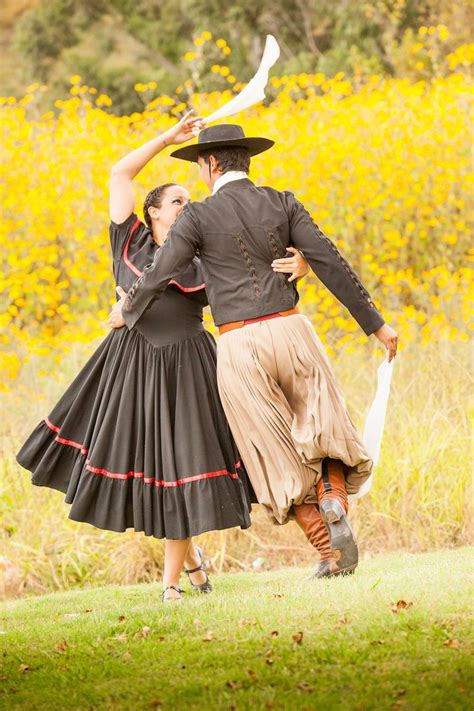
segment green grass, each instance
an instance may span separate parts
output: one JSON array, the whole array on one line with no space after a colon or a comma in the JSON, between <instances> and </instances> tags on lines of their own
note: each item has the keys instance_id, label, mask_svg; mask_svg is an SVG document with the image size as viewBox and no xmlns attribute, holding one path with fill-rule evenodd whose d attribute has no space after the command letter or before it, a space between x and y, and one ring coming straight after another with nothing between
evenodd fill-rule
<instances>
[{"instance_id":1,"label":"green grass","mask_svg":"<svg viewBox=\"0 0 474 711\"><path fill-rule=\"evenodd\" d=\"M314 582L306 580L309 570L296 568L257 574L241 573L214 577L215 592L208 596L187 595L182 605L161 605L158 585L115 586L59 593L4 603L0 617L0 643L4 651L0 703L7 709L103 709L117 711L157 708L170 709L344 709L472 709L474 699L468 695L472 671L472 630L468 624L471 605L469 572L474 558L470 548L421 554L387 554L362 563L354 577ZM391 606L399 600L414 604L395 613Z\"/></svg>"}]
</instances>

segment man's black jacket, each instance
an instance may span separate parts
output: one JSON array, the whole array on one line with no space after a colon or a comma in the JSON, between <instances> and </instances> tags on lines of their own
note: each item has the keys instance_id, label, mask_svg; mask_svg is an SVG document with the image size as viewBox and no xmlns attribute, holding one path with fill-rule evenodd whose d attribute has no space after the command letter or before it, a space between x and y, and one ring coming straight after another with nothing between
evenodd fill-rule
<instances>
[{"instance_id":1,"label":"man's black jacket","mask_svg":"<svg viewBox=\"0 0 474 711\"><path fill-rule=\"evenodd\" d=\"M268 187L257 187L247 178L226 183L213 195L202 201L188 204L174 223L164 244L157 252L153 263L146 267L142 275L131 288L123 308L123 318L131 329L153 300L159 298L171 279L183 272L196 254L200 257L209 301L215 323L221 325L229 322L255 318L290 309L296 305L299 297L294 283L288 283L286 275L273 272L271 265L272 260L284 256L287 246L293 246L301 250L314 272L340 302L345 305L368 336L384 324L383 319L354 271L335 246L319 229L301 203L289 192L281 192Z\"/></svg>"}]
</instances>

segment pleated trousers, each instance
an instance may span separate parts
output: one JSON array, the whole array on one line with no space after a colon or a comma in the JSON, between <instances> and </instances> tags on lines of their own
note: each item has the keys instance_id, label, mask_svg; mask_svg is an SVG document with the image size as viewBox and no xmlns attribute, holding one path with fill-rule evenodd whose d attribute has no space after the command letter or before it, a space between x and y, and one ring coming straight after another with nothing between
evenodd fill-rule
<instances>
[{"instance_id":1,"label":"pleated trousers","mask_svg":"<svg viewBox=\"0 0 474 711\"><path fill-rule=\"evenodd\" d=\"M258 499L276 524L285 524L292 515L291 509L294 504L317 503L316 484L321 476L322 462L325 457L342 460L346 468L346 487L349 494L356 493L371 473L372 462L347 411L344 399L338 385L323 346L306 316L296 314L253 323L221 335L218 342L217 374L219 391L225 413Z\"/></svg>"}]
</instances>

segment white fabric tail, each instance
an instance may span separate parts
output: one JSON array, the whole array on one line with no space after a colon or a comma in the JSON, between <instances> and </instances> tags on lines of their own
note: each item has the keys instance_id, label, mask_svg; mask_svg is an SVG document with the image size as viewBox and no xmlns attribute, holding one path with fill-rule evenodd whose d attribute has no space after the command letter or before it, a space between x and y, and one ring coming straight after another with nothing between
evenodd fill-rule
<instances>
[{"instance_id":1,"label":"white fabric tail","mask_svg":"<svg viewBox=\"0 0 474 711\"><path fill-rule=\"evenodd\" d=\"M389 363L386 358L377 370L377 390L366 420L363 435L363 442L368 453L373 461L374 467L370 476L364 483L358 492L349 496L349 500L355 500L366 494L371 489L373 478L373 472L379 459L387 407L394 364L394 359Z\"/></svg>"},{"instance_id":2,"label":"white fabric tail","mask_svg":"<svg viewBox=\"0 0 474 711\"><path fill-rule=\"evenodd\" d=\"M267 35L263 55L258 70L251 80L240 93L209 116L203 119L203 124L208 124L214 121L231 116L261 101L265 98L265 88L268 81L268 74L270 69L278 59L280 55L280 49L277 41L273 35Z\"/></svg>"}]
</instances>

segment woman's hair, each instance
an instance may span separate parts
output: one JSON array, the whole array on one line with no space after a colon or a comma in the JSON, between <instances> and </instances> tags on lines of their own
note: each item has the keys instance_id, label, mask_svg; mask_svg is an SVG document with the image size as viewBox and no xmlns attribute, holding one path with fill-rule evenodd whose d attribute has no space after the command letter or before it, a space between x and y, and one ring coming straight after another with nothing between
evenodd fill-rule
<instances>
[{"instance_id":1,"label":"woman's hair","mask_svg":"<svg viewBox=\"0 0 474 711\"><path fill-rule=\"evenodd\" d=\"M167 183L159 186L151 190L147 195L144 202L143 208L144 218L147 225L151 230L152 224L151 219L148 213L148 208L153 207L159 208L161 207L164 194L168 188L177 185L174 183Z\"/></svg>"}]
</instances>

